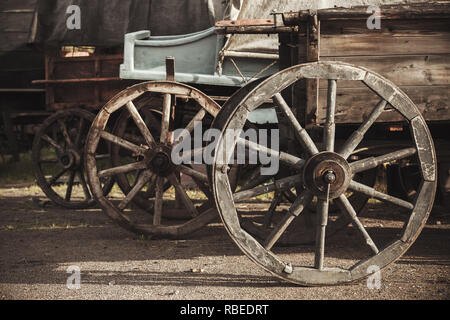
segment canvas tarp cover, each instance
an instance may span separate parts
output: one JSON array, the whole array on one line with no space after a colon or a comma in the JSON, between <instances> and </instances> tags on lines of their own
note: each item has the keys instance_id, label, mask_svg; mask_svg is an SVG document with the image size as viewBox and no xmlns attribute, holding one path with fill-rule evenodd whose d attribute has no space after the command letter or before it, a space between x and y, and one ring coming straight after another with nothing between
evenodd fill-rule
<instances>
[{"instance_id":1,"label":"canvas tarp cover","mask_svg":"<svg viewBox=\"0 0 450 320\"><path fill-rule=\"evenodd\" d=\"M36 10L36 19L30 40L34 44L46 46L79 45L89 45L103 47L122 45L126 33L144 30L151 30L152 35L166 35L185 34L206 29L214 25L215 20L220 20L224 18L224 13L227 6L227 1L219 0L38 0ZM69 29L66 22L72 15L67 12L70 5L77 5L80 9L80 29Z\"/></svg>"}]
</instances>

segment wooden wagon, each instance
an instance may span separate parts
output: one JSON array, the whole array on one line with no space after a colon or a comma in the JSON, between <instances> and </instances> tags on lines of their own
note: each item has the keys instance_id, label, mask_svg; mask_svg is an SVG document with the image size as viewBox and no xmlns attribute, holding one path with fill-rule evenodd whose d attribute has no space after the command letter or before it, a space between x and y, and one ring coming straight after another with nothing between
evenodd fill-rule
<instances>
[{"instance_id":1,"label":"wooden wagon","mask_svg":"<svg viewBox=\"0 0 450 320\"><path fill-rule=\"evenodd\" d=\"M450 6L447 0L426 4L379 7L380 29L368 30L367 20L373 13L365 7L324 9L316 12L306 11L275 14L272 20L222 21L216 31L221 34L278 34L280 42L280 72L247 84L239 90L221 107L197 88L173 80L173 63L165 66L170 79L140 83L123 91L111 99L100 111L90 128L85 151L89 183L95 198L109 217L128 230L153 236L183 237L213 220L217 209L231 238L251 259L278 277L304 285L327 285L355 281L381 269L401 256L417 238L430 213L438 184L438 157L444 177L440 192L443 198L448 190L448 174L445 170L448 138L448 52ZM196 122L213 117L212 127L222 133L214 147L214 158L206 174L185 163L175 163L172 156L175 149L185 139L174 135L174 109L190 101L198 110L182 126L188 134L193 132ZM401 231L390 232L382 227L369 227L361 222L359 202L365 203L371 197L394 206L404 220ZM270 129L282 132L278 148L247 137L233 136L227 141L227 130L259 129L249 116L261 108L273 110L276 120ZM281 164L276 174L263 175L261 170L266 164L258 163L243 185L231 171L245 167L231 155L240 144L243 148L268 155ZM388 191L375 188L368 172L380 166L397 166L402 187L391 184ZM330 233L351 223L362 240L328 246L327 253L333 257L325 261L325 243ZM263 214L241 213L239 201L270 193L275 193L269 209ZM103 193L100 179L113 176L125 180L124 198L117 202L110 201ZM117 162L107 169L97 166L98 146L103 140L112 143ZM180 174L190 175L207 198L198 206L180 181ZM307 259L296 263L275 244L299 244ZM130 204L142 197L151 216L150 222L137 218ZM168 208L163 195L172 185L182 207ZM109 130L108 125L116 114L125 114L120 131ZM209 146L195 143L188 155L202 154ZM288 209L280 212L275 209L285 198L290 201ZM179 211L185 212L186 221L173 223L170 218L181 218ZM137 172L132 183L126 177L132 172ZM309 258L313 267L303 267ZM136 38L135 45L146 45ZM153 113L158 105L159 118ZM304 246L311 241L312 247Z\"/></svg>"}]
</instances>

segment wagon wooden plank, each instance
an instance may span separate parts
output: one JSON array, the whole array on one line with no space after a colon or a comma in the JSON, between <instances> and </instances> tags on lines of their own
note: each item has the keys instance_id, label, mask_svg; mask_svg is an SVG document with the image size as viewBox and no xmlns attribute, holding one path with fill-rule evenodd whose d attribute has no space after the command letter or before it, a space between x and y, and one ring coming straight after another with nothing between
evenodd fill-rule
<instances>
[{"instance_id":1,"label":"wagon wooden plank","mask_svg":"<svg viewBox=\"0 0 450 320\"><path fill-rule=\"evenodd\" d=\"M421 35L417 36L411 35L396 36L388 34L368 34L322 35L320 48L322 57L359 56L383 55L406 54L414 55L421 54L445 54L450 52L450 34L442 32L441 34L431 35ZM306 52L305 44L299 43L299 52Z\"/></svg>"},{"instance_id":2,"label":"wagon wooden plank","mask_svg":"<svg viewBox=\"0 0 450 320\"><path fill-rule=\"evenodd\" d=\"M321 57L321 61L340 61L364 67L379 73L399 86L445 85L450 85L450 53L443 55L415 55L411 56L407 55L383 56L345 57ZM339 87L348 88L361 87L365 85L360 82L355 81L339 81ZM322 88L326 87L326 81L321 81L320 86Z\"/></svg>"},{"instance_id":3,"label":"wagon wooden plank","mask_svg":"<svg viewBox=\"0 0 450 320\"><path fill-rule=\"evenodd\" d=\"M433 1L426 3L394 4L388 5L383 5L379 6L380 11L377 15L384 20L412 19L431 18L450 17L450 7L448 1ZM359 20L363 19L366 20L372 13L367 12L368 6L355 6L350 8L346 7L329 8L317 10L316 13L321 20ZM285 25L291 26L307 20L311 14L311 10L300 10L302 11L285 13L283 19Z\"/></svg>"},{"instance_id":4,"label":"wagon wooden plank","mask_svg":"<svg viewBox=\"0 0 450 320\"><path fill-rule=\"evenodd\" d=\"M336 112L335 121L338 123L361 123L369 114L373 108L379 101L379 97L366 88L342 88L338 87L337 91ZM401 88L411 99L416 105L424 117L428 121L437 121L448 120L450 107L448 103L450 100L450 86L410 86ZM318 123L324 123L326 116L326 88L321 88L319 96L319 105L324 107L319 108L317 116ZM386 110L377 120L377 122L391 122L402 121L403 117L398 112Z\"/></svg>"},{"instance_id":5,"label":"wagon wooden plank","mask_svg":"<svg viewBox=\"0 0 450 320\"><path fill-rule=\"evenodd\" d=\"M380 25L380 29L367 29L367 19L360 20L332 21L323 21L322 24L321 35L326 36L336 36L353 34L354 35L364 35L370 37L374 35L393 36L393 37L404 36L427 36L433 35L437 36L449 32L450 28L448 24L449 19L439 18L433 19L410 19L406 20L402 19L394 20L384 20Z\"/></svg>"},{"instance_id":6,"label":"wagon wooden plank","mask_svg":"<svg viewBox=\"0 0 450 320\"><path fill-rule=\"evenodd\" d=\"M449 19L419 19L415 20L392 20L382 21L381 29L369 30L366 25L366 20L354 21L322 21L321 26L321 42L320 46L321 56L326 57L373 55L414 54L441 54L450 53L450 26ZM305 56L306 48L305 41L299 41L299 52Z\"/></svg>"}]
</instances>

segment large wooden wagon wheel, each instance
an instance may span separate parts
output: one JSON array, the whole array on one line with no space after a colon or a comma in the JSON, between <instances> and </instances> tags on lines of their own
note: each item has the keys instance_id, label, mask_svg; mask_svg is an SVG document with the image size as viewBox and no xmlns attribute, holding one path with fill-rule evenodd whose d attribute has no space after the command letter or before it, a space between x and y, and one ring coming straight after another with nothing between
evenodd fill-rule
<instances>
[{"instance_id":1,"label":"large wooden wagon wheel","mask_svg":"<svg viewBox=\"0 0 450 320\"><path fill-rule=\"evenodd\" d=\"M427 219L433 203L436 185L436 163L434 146L427 126L414 103L399 89L389 81L366 69L338 62L321 62L294 66L277 73L261 83L244 98L230 115L222 130L223 134L228 129L242 129L249 113L257 108L266 100L272 99L296 133L297 147L307 149L307 157L301 158L284 151L277 152L257 143L235 137L230 144L228 136L224 134L217 145L213 167L212 181L214 196L219 213L230 236L247 256L273 274L288 281L304 285L329 285L353 281L367 276L374 266L381 269L401 256L417 238ZM254 150L264 151L277 157L280 162L292 168L294 174L269 185L235 193L231 191L226 173L230 155L238 143ZM303 188L285 215L273 229L266 239L259 241L242 228L235 205L237 200L275 190L285 190L299 185ZM315 143L293 114L280 92L301 79L322 79L328 81L327 114L323 132L323 150L319 150ZM404 159L415 156L421 170L421 183L414 200L410 202L397 198L355 181L354 174L372 169L384 163ZM368 115L355 132L341 145L335 145L335 125L336 89L340 81L360 81L379 97L379 102ZM350 155L363 140L366 133L383 112L399 112L411 128L411 146L379 156L352 162L347 161ZM387 234L383 227L369 228L361 222L346 195L347 190L363 194L399 208L405 208L410 212L400 233ZM311 248L299 247L299 254L287 254L275 245L291 223L301 215L305 208L315 200L317 219L314 227L316 238L315 243ZM325 239L328 220L328 207L330 199L334 199L344 214L348 215L360 239L354 236L339 248L339 243L328 241L326 247Z\"/></svg>"},{"instance_id":2,"label":"large wooden wagon wheel","mask_svg":"<svg viewBox=\"0 0 450 320\"><path fill-rule=\"evenodd\" d=\"M81 109L72 109L58 112L46 119L35 136L32 150L33 170L37 182L47 197L60 206L73 209L83 209L95 205L95 201L90 192L85 175L84 164L84 148L87 132L95 116L91 112ZM109 151L107 145L101 145L101 153L97 154L96 160L100 166L109 161ZM107 194L111 189L114 183L113 179L105 179L101 181L103 193Z\"/></svg>"},{"instance_id":3,"label":"large wooden wagon wheel","mask_svg":"<svg viewBox=\"0 0 450 320\"><path fill-rule=\"evenodd\" d=\"M184 128L186 133L192 133L195 124L209 117L215 117L220 108L213 100L193 87L171 81L153 81L138 84L124 90L108 102L98 114L89 132L86 147L86 160L89 182L95 197L107 215L121 226L133 232L150 236L178 238L191 233L210 222L217 214L212 200L208 201L209 190L207 186L208 180L206 173L193 169L189 164L173 161L172 152L177 145L182 142L183 137L174 135L172 126L177 100L192 100L198 108ZM114 175L121 182L124 195L117 203L103 197L100 186L100 178ZM114 161L109 168L101 170L96 166L95 158L99 142L104 140L111 142ZM203 201L198 201L183 185L179 177L183 175L189 176L203 193ZM141 100L151 97L161 102L162 115L160 120L149 110L140 105ZM115 121L115 114L120 115L118 124L112 134L105 129L109 121ZM132 205L136 199L144 200L145 211L136 208ZM185 153L188 157L204 151L203 146ZM169 218L187 218L183 221L175 221ZM131 124L137 130L130 130ZM131 175L135 180L128 180Z\"/></svg>"}]
</instances>

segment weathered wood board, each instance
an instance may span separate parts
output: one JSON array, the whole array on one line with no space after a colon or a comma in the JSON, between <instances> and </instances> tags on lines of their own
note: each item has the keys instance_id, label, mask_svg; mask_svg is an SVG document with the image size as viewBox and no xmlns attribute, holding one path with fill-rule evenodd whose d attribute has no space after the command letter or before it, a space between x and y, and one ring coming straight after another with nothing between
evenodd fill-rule
<instances>
[{"instance_id":1,"label":"weathered wood board","mask_svg":"<svg viewBox=\"0 0 450 320\"><path fill-rule=\"evenodd\" d=\"M85 57L61 57L56 53L52 54L48 53L46 56L46 74L45 79L37 81L34 83L46 85L46 108L54 110L76 107L84 107L92 109L99 109L111 98L131 83L119 79L119 69L123 59L122 55L118 54L105 55L97 54Z\"/></svg>"},{"instance_id":2,"label":"weathered wood board","mask_svg":"<svg viewBox=\"0 0 450 320\"><path fill-rule=\"evenodd\" d=\"M320 21L319 61L340 61L364 67L374 71L398 85L413 101L418 107L427 121L450 121L449 95L450 89L450 20L447 16L423 19L416 16L409 19L391 19L381 20L381 29L367 29L366 19L341 19ZM337 88L336 123L360 123L378 101L378 98L359 81L338 81ZM313 99L299 95L296 105L303 106L306 102L305 123L323 123L325 119L326 95L327 82L320 81L318 108L307 102ZM281 40L284 46L294 45L295 52L280 51L280 60L291 61L294 55L294 63L308 62L308 39L304 32L297 32L297 38L283 36ZM377 122L393 122L402 120L401 116L392 112L385 112ZM307 30L307 22L301 22L299 30Z\"/></svg>"}]
</instances>

